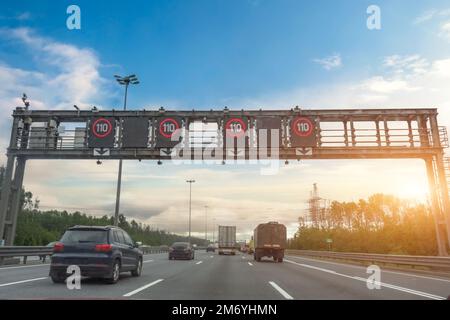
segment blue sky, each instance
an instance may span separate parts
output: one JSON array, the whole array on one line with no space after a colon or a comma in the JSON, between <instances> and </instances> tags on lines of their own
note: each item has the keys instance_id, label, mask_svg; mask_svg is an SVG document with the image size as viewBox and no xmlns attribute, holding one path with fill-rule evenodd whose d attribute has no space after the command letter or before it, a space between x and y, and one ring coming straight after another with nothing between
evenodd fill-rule
<instances>
[{"instance_id":1,"label":"blue sky","mask_svg":"<svg viewBox=\"0 0 450 320\"><path fill-rule=\"evenodd\" d=\"M199 108L234 104L243 99L315 84L332 83L367 76L377 71L376 62L392 54L409 54L419 51L433 59L449 52L448 44L428 35L431 26L413 25L414 19L431 8L445 9L445 1L424 2L396 1L380 1L376 3L382 10L382 31L371 31L366 28L366 8L374 1L328 1L212 0L179 1L131 1L127 3L106 1L77 1L81 9L82 30L68 30L65 25L67 6L74 2L60 1L16 1L3 9L2 17L12 17L29 12L29 17L23 20L5 19L0 20L1 25L12 28L27 27L43 37L93 50L101 62L99 70L102 77L113 84L112 77L114 73L137 73L143 85L134 89L129 103L136 106L163 103ZM46 68L13 44L2 42L0 58L8 63L38 70ZM313 60L339 54L345 67L328 72ZM102 103L106 105L120 105L120 96Z\"/></svg>"},{"instance_id":2,"label":"blue sky","mask_svg":"<svg viewBox=\"0 0 450 320\"><path fill-rule=\"evenodd\" d=\"M34 109L72 109L73 103L85 108L95 105L104 109L121 108L123 91L113 79L114 74L137 74L142 84L130 89L129 108L147 108L163 106L169 109L234 108L290 108L296 105L311 108L439 107L441 125L450 125L450 4L446 1L359 1L242 0L90 1L10 1L0 9L0 148L5 151L11 119L9 115L14 107L21 104L20 97L26 91ZM192 177L199 181L196 187L198 198L194 200L194 232L203 233L203 206L208 204L220 223L236 223L243 237L248 237L255 223L272 218L288 224L290 234L294 231L312 183L317 182L324 197L331 199L356 200L376 192L385 192L413 198L426 199L426 178L421 161L310 162L283 167L275 177L261 177L257 167L175 167L169 164L155 171L154 163L126 162L122 208L128 215L179 233L185 232L185 224L180 222L178 213L186 211L185 177ZM117 162L106 162L101 166L86 162L73 163L36 161L28 163L25 186L39 196L43 207L86 208L96 214L110 213L114 205ZM81 7L81 30L68 30L66 9L71 3ZM381 8L381 30L368 30L366 9L373 3ZM228 184L231 176L239 187ZM168 204L167 193L174 196ZM5 159L2 151L0 162Z\"/></svg>"}]
</instances>

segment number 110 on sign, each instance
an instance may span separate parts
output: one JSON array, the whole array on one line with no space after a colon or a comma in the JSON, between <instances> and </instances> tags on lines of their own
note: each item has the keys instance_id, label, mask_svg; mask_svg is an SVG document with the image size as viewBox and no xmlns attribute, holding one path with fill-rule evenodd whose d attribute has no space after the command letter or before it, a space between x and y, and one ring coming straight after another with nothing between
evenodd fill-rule
<instances>
[{"instance_id":1,"label":"number 110 on sign","mask_svg":"<svg viewBox=\"0 0 450 320\"><path fill-rule=\"evenodd\" d=\"M302 117L299 117L294 120L292 124L292 128L295 134L301 137L308 137L312 134L314 127L314 126L310 119Z\"/></svg>"}]
</instances>

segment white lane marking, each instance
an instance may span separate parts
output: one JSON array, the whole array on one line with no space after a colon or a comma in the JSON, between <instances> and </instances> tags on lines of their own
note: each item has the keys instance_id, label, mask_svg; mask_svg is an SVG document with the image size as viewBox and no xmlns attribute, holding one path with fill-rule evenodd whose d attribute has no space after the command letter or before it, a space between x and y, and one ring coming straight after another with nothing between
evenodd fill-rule
<instances>
[{"instance_id":1,"label":"white lane marking","mask_svg":"<svg viewBox=\"0 0 450 320\"><path fill-rule=\"evenodd\" d=\"M354 268L362 270L365 270L365 267L358 266L349 264L332 262L324 260L318 259L310 259L298 256L288 256L291 258L296 258L302 260L306 260L319 263L323 263L341 266ZM419 275L393 271L387 270L382 270L382 273L388 273L402 275L407 276L432 280L446 282L450 282L450 280L441 278L437 278L433 277Z\"/></svg>"},{"instance_id":2,"label":"white lane marking","mask_svg":"<svg viewBox=\"0 0 450 320\"><path fill-rule=\"evenodd\" d=\"M420 291L394 285L382 282L374 282L377 284L384 287L404 292L424 297L436 300L445 300L446 298L436 295ZM293 261L285 259L286 262L294 264L300 266L329 273L339 276L352 279L357 280L364 282L367 282L367 279L359 277L346 275L344 274L338 273L332 270L325 269L305 264L303 264Z\"/></svg>"},{"instance_id":3,"label":"white lane marking","mask_svg":"<svg viewBox=\"0 0 450 320\"><path fill-rule=\"evenodd\" d=\"M376 281L375 280L374 284L401 291L417 295L436 300L446 300L446 298L436 295L420 291L407 288L394 285ZM359 280L363 282L367 282L367 279L359 277L351 277L354 279Z\"/></svg>"},{"instance_id":4,"label":"white lane marking","mask_svg":"<svg viewBox=\"0 0 450 320\"><path fill-rule=\"evenodd\" d=\"M202 263L204 261L200 261L195 264L198 265Z\"/></svg>"},{"instance_id":5,"label":"white lane marking","mask_svg":"<svg viewBox=\"0 0 450 320\"><path fill-rule=\"evenodd\" d=\"M30 282L37 281L41 280L48 279L48 277L40 277L42 278L37 278L25 280L13 282L10 283L0 284L0 287L10 286L12 285L25 283Z\"/></svg>"},{"instance_id":6,"label":"white lane marking","mask_svg":"<svg viewBox=\"0 0 450 320\"><path fill-rule=\"evenodd\" d=\"M314 266L303 264L297 263L292 261L288 261L286 262L292 263L305 267L317 270L324 272L335 274L337 274L337 272L335 271L322 268Z\"/></svg>"},{"instance_id":7,"label":"white lane marking","mask_svg":"<svg viewBox=\"0 0 450 320\"><path fill-rule=\"evenodd\" d=\"M143 263L146 263L154 261L155 260L147 260L143 261Z\"/></svg>"},{"instance_id":8,"label":"white lane marking","mask_svg":"<svg viewBox=\"0 0 450 320\"><path fill-rule=\"evenodd\" d=\"M213 258L215 256L210 256L210 258Z\"/></svg>"},{"instance_id":9,"label":"white lane marking","mask_svg":"<svg viewBox=\"0 0 450 320\"><path fill-rule=\"evenodd\" d=\"M38 264L36 265L19 266L9 267L4 267L0 268L0 272L2 270L13 269L24 268L37 267L44 266L48 266L51 264Z\"/></svg>"},{"instance_id":10,"label":"white lane marking","mask_svg":"<svg viewBox=\"0 0 450 320\"><path fill-rule=\"evenodd\" d=\"M242 259L245 259L245 256L242 256Z\"/></svg>"},{"instance_id":11,"label":"white lane marking","mask_svg":"<svg viewBox=\"0 0 450 320\"><path fill-rule=\"evenodd\" d=\"M269 281L269 284L279 292L284 298L290 300L292 300L295 299L291 296L284 290L280 287L274 282L273 281Z\"/></svg>"},{"instance_id":12,"label":"white lane marking","mask_svg":"<svg viewBox=\"0 0 450 320\"><path fill-rule=\"evenodd\" d=\"M165 279L159 279L157 280L152 282L146 285L135 290L130 292L123 295L125 297L129 297L146 289L159 283L160 282L161 282Z\"/></svg>"},{"instance_id":13,"label":"white lane marking","mask_svg":"<svg viewBox=\"0 0 450 320\"><path fill-rule=\"evenodd\" d=\"M251 266L252 266L254 265L250 262L247 263Z\"/></svg>"}]
</instances>

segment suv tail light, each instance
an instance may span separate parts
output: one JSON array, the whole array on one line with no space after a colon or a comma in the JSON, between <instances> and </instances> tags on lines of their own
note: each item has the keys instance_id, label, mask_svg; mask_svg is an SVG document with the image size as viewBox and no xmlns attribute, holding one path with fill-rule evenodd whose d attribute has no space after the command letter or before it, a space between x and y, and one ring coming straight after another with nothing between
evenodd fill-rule
<instances>
[{"instance_id":1,"label":"suv tail light","mask_svg":"<svg viewBox=\"0 0 450 320\"><path fill-rule=\"evenodd\" d=\"M60 242L59 242L55 243L55 244L53 248L53 252L62 252L64 248L64 244Z\"/></svg>"},{"instance_id":2,"label":"suv tail light","mask_svg":"<svg viewBox=\"0 0 450 320\"><path fill-rule=\"evenodd\" d=\"M113 249L112 248L111 244L98 244L95 246L95 250L99 252L109 252Z\"/></svg>"}]
</instances>

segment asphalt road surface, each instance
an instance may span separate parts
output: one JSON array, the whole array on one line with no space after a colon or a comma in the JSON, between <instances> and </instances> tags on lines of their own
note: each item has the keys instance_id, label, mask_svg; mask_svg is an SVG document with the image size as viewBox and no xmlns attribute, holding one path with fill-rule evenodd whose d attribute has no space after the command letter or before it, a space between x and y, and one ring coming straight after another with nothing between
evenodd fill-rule
<instances>
[{"instance_id":1,"label":"asphalt road surface","mask_svg":"<svg viewBox=\"0 0 450 320\"><path fill-rule=\"evenodd\" d=\"M255 262L252 256L244 254L233 256L220 256L216 253L207 253L203 251L196 251L195 260L168 260L167 254L145 255L143 271L141 277L132 277L129 272L123 273L118 283L110 285L99 279L83 279L79 290L69 290L65 284L54 284L48 276L49 264L20 265L0 267L0 299L156 299L219 300L240 299L248 300L257 299L267 300L288 299L391 299L399 300L422 299L446 299L450 294L450 279L429 275L422 275L405 272L382 270L379 289L368 289L366 268L347 264L323 261L295 256L286 256L283 263L276 263L268 259L261 262Z\"/></svg>"}]
</instances>

